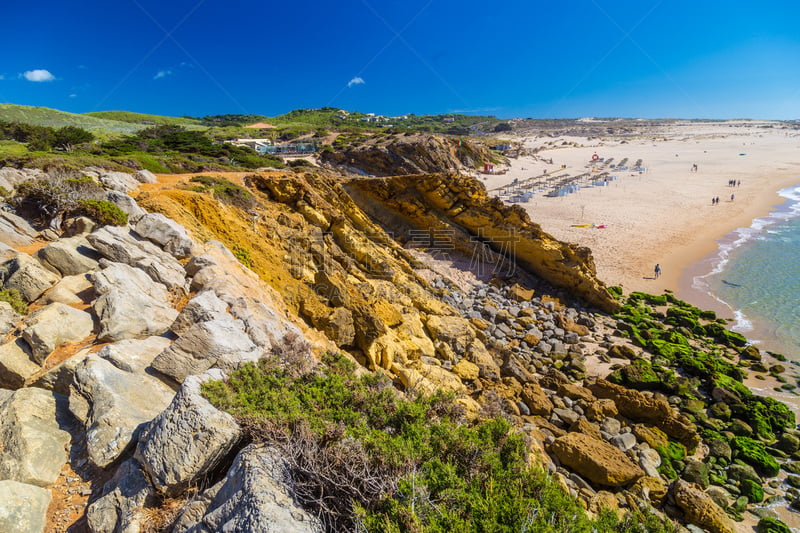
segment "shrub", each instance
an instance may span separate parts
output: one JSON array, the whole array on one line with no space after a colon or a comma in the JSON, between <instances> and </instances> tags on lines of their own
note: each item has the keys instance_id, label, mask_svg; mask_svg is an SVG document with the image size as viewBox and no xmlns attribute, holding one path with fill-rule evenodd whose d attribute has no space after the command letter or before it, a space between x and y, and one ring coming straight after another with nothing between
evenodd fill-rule
<instances>
[{"instance_id":1,"label":"shrub","mask_svg":"<svg viewBox=\"0 0 800 533\"><path fill-rule=\"evenodd\" d=\"M603 513L599 522L592 522L576 499L565 493L549 475L528 465L528 447L525 438L501 417L469 425L462 419L462 409L445 393L407 397L393 389L390 380L380 374L355 375L355 364L341 355L327 354L320 365L309 368L307 348L277 347L272 355L232 373L227 382L207 382L202 391L213 404L235 415L253 440L270 442L281 449L290 467L294 493L300 503L322 519L328 531L420 532L479 531L642 531L641 522L653 521L651 531L664 530L664 524L651 517L633 517L622 523L611 513Z\"/></svg>"},{"instance_id":2,"label":"shrub","mask_svg":"<svg viewBox=\"0 0 800 533\"><path fill-rule=\"evenodd\" d=\"M51 176L47 178L26 181L17 186L15 196L10 199L10 203L25 216L35 219L44 224L48 224L53 219L62 215L72 215L81 210L79 203L83 200L91 200L101 197L103 193L103 188L90 178L80 175L76 172L66 168L61 167L51 171Z\"/></svg>"},{"instance_id":3,"label":"shrub","mask_svg":"<svg viewBox=\"0 0 800 533\"><path fill-rule=\"evenodd\" d=\"M232 251L233 255L239 260L239 262L248 268L253 268L254 264L250 250L247 248L242 247L238 245L235 245Z\"/></svg>"},{"instance_id":4,"label":"shrub","mask_svg":"<svg viewBox=\"0 0 800 533\"><path fill-rule=\"evenodd\" d=\"M14 311L23 315L28 313L28 306L25 302L20 293L15 289L0 289L0 301L9 303Z\"/></svg>"},{"instance_id":5,"label":"shrub","mask_svg":"<svg viewBox=\"0 0 800 533\"><path fill-rule=\"evenodd\" d=\"M104 200L78 200L79 212L102 225L109 225L122 226L128 223L128 214L123 211L114 203Z\"/></svg>"},{"instance_id":6,"label":"shrub","mask_svg":"<svg viewBox=\"0 0 800 533\"><path fill-rule=\"evenodd\" d=\"M190 182L199 184L193 190L200 192L205 192L209 191L219 200L223 202L246 210L251 209L256 205L256 200L252 193L243 187L237 185L223 178L208 176L195 176L190 179Z\"/></svg>"}]
</instances>

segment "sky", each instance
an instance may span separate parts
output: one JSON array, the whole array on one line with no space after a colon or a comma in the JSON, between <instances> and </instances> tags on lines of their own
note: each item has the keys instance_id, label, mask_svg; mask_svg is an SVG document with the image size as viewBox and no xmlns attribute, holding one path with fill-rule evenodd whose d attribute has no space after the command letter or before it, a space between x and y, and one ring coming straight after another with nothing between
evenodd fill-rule
<instances>
[{"instance_id":1,"label":"sky","mask_svg":"<svg viewBox=\"0 0 800 533\"><path fill-rule=\"evenodd\" d=\"M466 113L501 117L564 118L592 117L800 119L800 3L795 0L730 1L708 0L506 0L502 2L434 0L247 1L243 0L98 0L57 1L0 0L0 50L0 102L51 107L72 112L122 110L177 116L199 116L230 113L277 115L296 109L329 106L384 115Z\"/></svg>"}]
</instances>

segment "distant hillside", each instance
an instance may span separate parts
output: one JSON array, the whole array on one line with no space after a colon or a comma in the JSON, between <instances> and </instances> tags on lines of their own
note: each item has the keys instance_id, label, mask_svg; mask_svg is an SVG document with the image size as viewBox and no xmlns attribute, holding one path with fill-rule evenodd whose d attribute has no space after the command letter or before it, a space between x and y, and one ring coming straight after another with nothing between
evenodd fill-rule
<instances>
[{"instance_id":1,"label":"distant hillside","mask_svg":"<svg viewBox=\"0 0 800 533\"><path fill-rule=\"evenodd\" d=\"M53 127L74 126L86 129L100 135L107 134L131 134L147 127L142 125L84 115L65 112L48 108L8 104L0 104L0 120L11 122L16 122Z\"/></svg>"},{"instance_id":2,"label":"distant hillside","mask_svg":"<svg viewBox=\"0 0 800 533\"><path fill-rule=\"evenodd\" d=\"M290 127L295 128L304 128L310 131L317 129L352 130L366 130L373 131L390 128L399 131L442 133L461 135L479 134L493 131L498 124L504 122L493 116L479 116L458 114L436 115L417 115L387 116L344 110L332 107L315 108L294 110L282 115L271 117L260 115L218 115L203 117L201 122L209 126L238 127L260 122L268 123L280 128Z\"/></svg>"},{"instance_id":3,"label":"distant hillside","mask_svg":"<svg viewBox=\"0 0 800 533\"><path fill-rule=\"evenodd\" d=\"M201 126L201 121L197 119L182 117L176 117L156 115L123 111L103 111L99 112L94 112L86 113L83 115L102 119L144 125L162 124L188 126Z\"/></svg>"}]
</instances>

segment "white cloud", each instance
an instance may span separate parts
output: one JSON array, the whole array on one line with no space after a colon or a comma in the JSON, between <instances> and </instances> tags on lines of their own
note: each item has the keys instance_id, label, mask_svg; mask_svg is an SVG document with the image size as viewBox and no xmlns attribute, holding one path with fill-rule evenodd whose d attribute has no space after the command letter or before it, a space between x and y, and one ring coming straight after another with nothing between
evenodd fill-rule
<instances>
[{"instance_id":1,"label":"white cloud","mask_svg":"<svg viewBox=\"0 0 800 533\"><path fill-rule=\"evenodd\" d=\"M4 80L5 78L6 77L2 74L0 74L0 80Z\"/></svg>"},{"instance_id":2,"label":"white cloud","mask_svg":"<svg viewBox=\"0 0 800 533\"><path fill-rule=\"evenodd\" d=\"M156 74L153 78L155 80L165 78L172 75L173 71L169 69L164 69L166 70L161 70L158 72Z\"/></svg>"},{"instance_id":3,"label":"white cloud","mask_svg":"<svg viewBox=\"0 0 800 533\"><path fill-rule=\"evenodd\" d=\"M49 82L55 80L55 76L47 70L43 69L37 69L33 70L27 71L21 75L27 80L33 82Z\"/></svg>"},{"instance_id":4,"label":"white cloud","mask_svg":"<svg viewBox=\"0 0 800 533\"><path fill-rule=\"evenodd\" d=\"M74 93L70 94L69 93L69 98L76 98L78 95Z\"/></svg>"},{"instance_id":5,"label":"white cloud","mask_svg":"<svg viewBox=\"0 0 800 533\"><path fill-rule=\"evenodd\" d=\"M347 86L350 87L357 85L365 84L365 82L362 78L357 76L353 78L348 82Z\"/></svg>"}]
</instances>

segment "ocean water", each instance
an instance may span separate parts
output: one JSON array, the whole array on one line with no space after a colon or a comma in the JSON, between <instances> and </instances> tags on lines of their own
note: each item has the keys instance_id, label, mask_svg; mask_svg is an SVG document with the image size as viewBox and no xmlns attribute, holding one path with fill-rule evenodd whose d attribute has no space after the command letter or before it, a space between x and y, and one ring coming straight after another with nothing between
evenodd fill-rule
<instances>
[{"instance_id":1,"label":"ocean water","mask_svg":"<svg viewBox=\"0 0 800 533\"><path fill-rule=\"evenodd\" d=\"M693 288L703 291L719 302L722 307L730 310L735 319L732 329L743 334L763 348L782 353L790 360L800 361L800 186L780 191L786 202L766 217L756 219L751 227L738 230L721 241L716 255L708 264L708 271L693 278Z\"/></svg>"}]
</instances>

